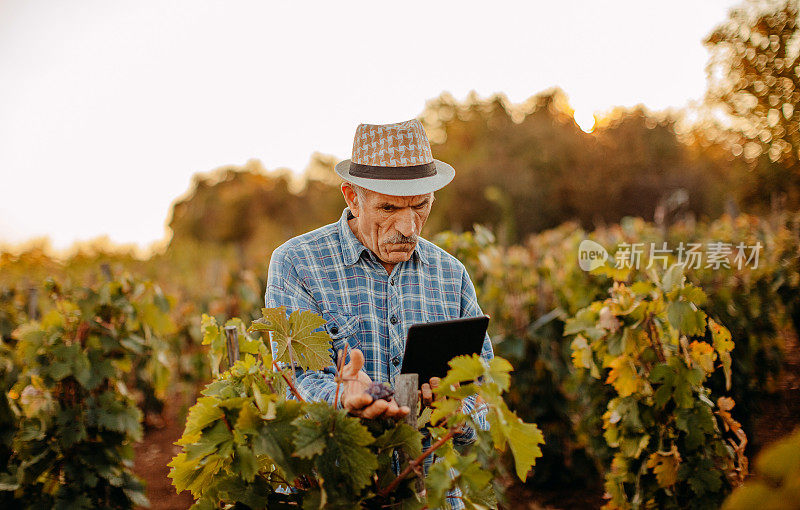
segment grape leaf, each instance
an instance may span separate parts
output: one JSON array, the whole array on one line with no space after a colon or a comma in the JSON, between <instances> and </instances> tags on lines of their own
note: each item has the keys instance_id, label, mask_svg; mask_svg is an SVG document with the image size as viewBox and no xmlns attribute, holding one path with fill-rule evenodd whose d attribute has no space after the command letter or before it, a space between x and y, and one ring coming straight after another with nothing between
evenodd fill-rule
<instances>
[{"instance_id":1,"label":"grape leaf","mask_svg":"<svg viewBox=\"0 0 800 510\"><path fill-rule=\"evenodd\" d=\"M297 429L296 435L294 441L296 449L293 455L303 458L309 459L315 456L322 454L326 445L326 437L329 432L327 428L331 426L330 414L328 411L333 408L325 404L320 403L313 404L307 409L308 417L300 417L294 423Z\"/></svg>"},{"instance_id":2,"label":"grape leaf","mask_svg":"<svg viewBox=\"0 0 800 510\"><path fill-rule=\"evenodd\" d=\"M211 365L212 373L215 377L219 375L219 366L225 354L225 340L214 317L203 314L201 321L201 326L203 333L202 345L210 345L209 355L212 361Z\"/></svg>"},{"instance_id":3,"label":"grape leaf","mask_svg":"<svg viewBox=\"0 0 800 510\"><path fill-rule=\"evenodd\" d=\"M476 354L470 355L463 355L455 357L449 361L450 368L446 376L440 383L440 387L449 387L463 382L474 381L484 374L484 365L480 356Z\"/></svg>"},{"instance_id":4,"label":"grape leaf","mask_svg":"<svg viewBox=\"0 0 800 510\"><path fill-rule=\"evenodd\" d=\"M219 419L223 416L223 411L218 407L219 399L208 396L203 396L198 399L196 404L190 408L184 433L184 436L191 436L198 433L210 424Z\"/></svg>"},{"instance_id":5,"label":"grape leaf","mask_svg":"<svg viewBox=\"0 0 800 510\"><path fill-rule=\"evenodd\" d=\"M305 467L308 462L292 455L295 449L293 439L297 429L292 423L300 414L302 410L302 404L294 400L285 400L276 405L276 414L274 419L264 422L259 429L258 434L253 438L254 454L259 455L267 455L273 459L275 464L282 469L288 481L292 482L301 473L306 471Z\"/></svg>"},{"instance_id":6,"label":"grape leaf","mask_svg":"<svg viewBox=\"0 0 800 510\"><path fill-rule=\"evenodd\" d=\"M516 472L521 481L525 481L528 472L535 464L537 458L543 456L539 445L544 443L544 438L542 433L535 424L525 423L512 412L507 411L507 421L510 425L507 439L514 457Z\"/></svg>"},{"instance_id":7,"label":"grape leaf","mask_svg":"<svg viewBox=\"0 0 800 510\"><path fill-rule=\"evenodd\" d=\"M702 335L705 331L706 323L705 325L706 316L705 312L696 308L693 304L687 301L674 301L669 303L667 312L670 323L676 328L688 336L693 336Z\"/></svg>"},{"instance_id":8,"label":"grape leaf","mask_svg":"<svg viewBox=\"0 0 800 510\"><path fill-rule=\"evenodd\" d=\"M709 374L714 371L714 362L715 358L714 351L711 345L705 342L692 341L689 345L689 351L691 359L701 368L707 373Z\"/></svg>"},{"instance_id":9,"label":"grape leaf","mask_svg":"<svg viewBox=\"0 0 800 510\"><path fill-rule=\"evenodd\" d=\"M731 334L729 330L712 319L709 318L709 326L711 330L714 348L717 352L722 364L724 374L726 383L726 390L730 390L731 384L731 369L732 361L730 352L734 349L735 345L731 338Z\"/></svg>"},{"instance_id":10,"label":"grape leaf","mask_svg":"<svg viewBox=\"0 0 800 510\"><path fill-rule=\"evenodd\" d=\"M418 457L422 452L422 437L418 430L415 429L407 424L401 422L395 426L386 430L386 431L375 439L375 446L380 450L392 448L401 448L409 457L414 458Z\"/></svg>"},{"instance_id":11,"label":"grape leaf","mask_svg":"<svg viewBox=\"0 0 800 510\"><path fill-rule=\"evenodd\" d=\"M612 360L608 365L611 369L607 378L606 383L614 385L613 386L622 398L630 395L639 390L641 383L640 379L634 367L626 356L620 356Z\"/></svg>"},{"instance_id":12,"label":"grape leaf","mask_svg":"<svg viewBox=\"0 0 800 510\"><path fill-rule=\"evenodd\" d=\"M673 444L672 450L668 452L655 452L650 455L647 462L647 467L653 470L660 487L665 488L673 486L678 480L678 469L681 462L681 457L675 445Z\"/></svg>"},{"instance_id":13,"label":"grape leaf","mask_svg":"<svg viewBox=\"0 0 800 510\"><path fill-rule=\"evenodd\" d=\"M302 450L304 457L314 457L314 464L328 485L344 484L355 493L370 483L372 474L378 467L377 459L366 446L374 443L374 438L365 426L356 418L348 416L345 410L338 410L323 402L306 406L306 416L300 417L293 422L298 431L296 445L298 454Z\"/></svg>"},{"instance_id":14,"label":"grape leaf","mask_svg":"<svg viewBox=\"0 0 800 510\"><path fill-rule=\"evenodd\" d=\"M544 436L536 425L523 422L514 412L509 410L504 403L493 407L493 412L488 413L487 417L490 424L490 431L497 450L504 451L507 443L514 457L516 473L520 480L525 481L529 470L535 465L536 458L543 456L539 444L544 443Z\"/></svg>"},{"instance_id":15,"label":"grape leaf","mask_svg":"<svg viewBox=\"0 0 800 510\"><path fill-rule=\"evenodd\" d=\"M274 308L262 308L263 318L254 322L251 326L251 331L271 331L271 340L277 344L275 362L294 363L304 370L320 370L332 364L329 350L331 346L331 339L324 330L314 331L327 323L322 317L311 311L304 311L294 310L287 319L285 306Z\"/></svg>"},{"instance_id":16,"label":"grape leaf","mask_svg":"<svg viewBox=\"0 0 800 510\"><path fill-rule=\"evenodd\" d=\"M664 290L668 292L680 286L683 281L684 276L683 273L684 265L677 263L671 266L664 275L662 281L662 286Z\"/></svg>"},{"instance_id":17,"label":"grape leaf","mask_svg":"<svg viewBox=\"0 0 800 510\"><path fill-rule=\"evenodd\" d=\"M425 488L428 504L432 505L436 508L448 508L442 503L446 503L445 496L452 486L454 482L449 465L442 459L440 459L432 465L425 478Z\"/></svg>"}]
</instances>

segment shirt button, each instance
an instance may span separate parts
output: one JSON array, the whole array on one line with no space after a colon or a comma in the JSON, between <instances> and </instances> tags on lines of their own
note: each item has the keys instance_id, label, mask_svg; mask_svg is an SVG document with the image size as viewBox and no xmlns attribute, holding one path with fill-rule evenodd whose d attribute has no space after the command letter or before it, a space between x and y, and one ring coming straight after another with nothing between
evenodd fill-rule
<instances>
[{"instance_id":1,"label":"shirt button","mask_svg":"<svg viewBox=\"0 0 800 510\"><path fill-rule=\"evenodd\" d=\"M398 322L398 320L396 316L392 316L390 319L391 324L396 325Z\"/></svg>"},{"instance_id":2,"label":"shirt button","mask_svg":"<svg viewBox=\"0 0 800 510\"><path fill-rule=\"evenodd\" d=\"M392 359L393 366L394 365L396 367L400 365L400 361L398 357L396 357Z\"/></svg>"},{"instance_id":3,"label":"shirt button","mask_svg":"<svg viewBox=\"0 0 800 510\"><path fill-rule=\"evenodd\" d=\"M394 286L395 285L395 281L394 278L391 278L390 281L390 285Z\"/></svg>"},{"instance_id":4,"label":"shirt button","mask_svg":"<svg viewBox=\"0 0 800 510\"><path fill-rule=\"evenodd\" d=\"M334 335L339 333L337 332L339 331L337 327L334 326L330 328L330 333Z\"/></svg>"}]
</instances>

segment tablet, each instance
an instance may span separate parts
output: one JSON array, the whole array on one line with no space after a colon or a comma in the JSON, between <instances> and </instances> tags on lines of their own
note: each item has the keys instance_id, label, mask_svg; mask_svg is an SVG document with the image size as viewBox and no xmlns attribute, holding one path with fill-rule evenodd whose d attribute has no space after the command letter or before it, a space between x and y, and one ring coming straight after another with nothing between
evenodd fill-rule
<instances>
[{"instance_id":1,"label":"tablet","mask_svg":"<svg viewBox=\"0 0 800 510\"><path fill-rule=\"evenodd\" d=\"M431 377L445 377L449 368L448 362L455 356L477 354L481 353L490 316L482 316L435 322L415 324L409 327L401 369L401 373L417 373L419 377L419 384L428 383Z\"/></svg>"}]
</instances>

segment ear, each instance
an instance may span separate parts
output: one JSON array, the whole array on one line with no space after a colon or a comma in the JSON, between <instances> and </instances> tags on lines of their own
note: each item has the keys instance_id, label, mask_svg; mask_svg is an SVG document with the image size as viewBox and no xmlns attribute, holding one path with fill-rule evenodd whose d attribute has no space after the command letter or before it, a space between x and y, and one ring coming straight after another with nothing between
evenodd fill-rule
<instances>
[{"instance_id":1,"label":"ear","mask_svg":"<svg viewBox=\"0 0 800 510\"><path fill-rule=\"evenodd\" d=\"M343 182L340 187L345 200L351 212L354 216L358 217L359 213L359 199L358 195L355 190L349 182Z\"/></svg>"}]
</instances>

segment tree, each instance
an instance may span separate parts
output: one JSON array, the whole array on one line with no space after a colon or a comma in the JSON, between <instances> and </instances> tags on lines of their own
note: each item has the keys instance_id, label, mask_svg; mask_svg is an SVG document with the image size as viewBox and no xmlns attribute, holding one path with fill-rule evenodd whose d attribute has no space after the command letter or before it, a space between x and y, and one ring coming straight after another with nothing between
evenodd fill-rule
<instances>
[{"instance_id":1,"label":"tree","mask_svg":"<svg viewBox=\"0 0 800 510\"><path fill-rule=\"evenodd\" d=\"M781 191L787 191L790 205L800 204L800 62L800 36L798 32L798 0L749 0L744 4L731 10L727 21L715 29L704 41L712 55L707 68L709 87L706 99L707 103L722 110L731 120L732 129L741 136L741 143L735 145L735 154L743 153L745 157L753 162L754 170L761 177L755 186L763 195Z\"/></svg>"}]
</instances>

